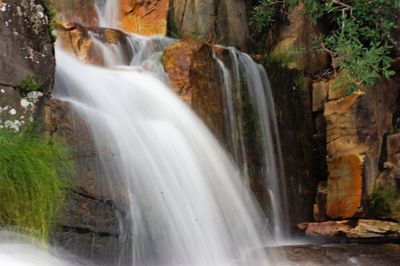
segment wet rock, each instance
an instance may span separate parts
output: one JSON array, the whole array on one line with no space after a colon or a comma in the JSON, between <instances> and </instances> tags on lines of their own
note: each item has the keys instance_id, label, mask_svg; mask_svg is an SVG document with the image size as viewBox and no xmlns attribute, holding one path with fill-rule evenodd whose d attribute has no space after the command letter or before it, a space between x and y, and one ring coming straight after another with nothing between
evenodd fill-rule
<instances>
[{"instance_id":1,"label":"wet rock","mask_svg":"<svg viewBox=\"0 0 400 266\"><path fill-rule=\"evenodd\" d=\"M162 59L165 69L169 76L172 89L197 113L212 131L223 143L224 127L222 92L219 81L218 71L216 63L212 55L212 47L202 41L190 39L181 41L165 49L164 54Z\"/></svg>"},{"instance_id":2,"label":"wet rock","mask_svg":"<svg viewBox=\"0 0 400 266\"><path fill-rule=\"evenodd\" d=\"M335 239L332 237L340 237L348 239L380 239L389 240L400 239L400 223L376 220L367 220L361 219L359 220L353 220L331 221L300 224L299 229L303 230L307 236L320 237L327 239Z\"/></svg>"},{"instance_id":3,"label":"wet rock","mask_svg":"<svg viewBox=\"0 0 400 266\"><path fill-rule=\"evenodd\" d=\"M400 259L400 245L396 244L384 244L374 245L370 244L358 245L353 244L351 245L323 245L319 246L315 245L287 246L278 249L284 254L287 259L287 266L296 265L330 266L350 266L355 265L370 266L374 266L378 265L383 266L397 266Z\"/></svg>"},{"instance_id":4,"label":"wet rock","mask_svg":"<svg viewBox=\"0 0 400 266\"><path fill-rule=\"evenodd\" d=\"M165 35L167 31L167 17L169 6L169 0L120 0L120 25L121 29L127 32L136 33L142 35L148 36L153 35Z\"/></svg>"},{"instance_id":5,"label":"wet rock","mask_svg":"<svg viewBox=\"0 0 400 266\"><path fill-rule=\"evenodd\" d=\"M124 210L128 208L122 203L123 199L117 199L111 191L104 170L98 167L101 163L96 148L92 140L90 129L69 104L57 99L52 99L45 110L45 116L46 132L53 137L65 139L67 143L76 166L76 171L70 174L67 198L61 213L61 217L59 221L60 229L53 233L52 241L76 255L82 256L93 261L98 265L112 265L118 261L120 248L125 242L121 240L121 219L127 215Z\"/></svg>"},{"instance_id":6,"label":"wet rock","mask_svg":"<svg viewBox=\"0 0 400 266\"><path fill-rule=\"evenodd\" d=\"M106 59L101 57L101 53L98 51L99 47L95 43L94 38L104 44L109 45L113 45L125 47L123 50L129 52L127 40L127 35L118 30L108 28L92 27L86 27L77 23L65 23L63 24L57 24L58 36L63 49L75 55L79 60L90 63L99 65L103 65ZM131 58L128 56L122 56L122 58Z\"/></svg>"}]
</instances>

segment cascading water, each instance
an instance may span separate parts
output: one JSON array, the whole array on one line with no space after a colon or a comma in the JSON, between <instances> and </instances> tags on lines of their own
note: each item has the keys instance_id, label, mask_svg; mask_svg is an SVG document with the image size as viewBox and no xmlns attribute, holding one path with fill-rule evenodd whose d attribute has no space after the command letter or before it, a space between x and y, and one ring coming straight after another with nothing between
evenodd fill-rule
<instances>
[{"instance_id":1,"label":"cascading water","mask_svg":"<svg viewBox=\"0 0 400 266\"><path fill-rule=\"evenodd\" d=\"M286 237L288 230L286 227L288 219L288 210L285 186L285 178L282 155L280 144L279 133L276 118L274 101L268 76L265 70L262 66L255 63L249 55L242 53L231 47L232 48L224 48L229 50L229 54L231 69L228 69L220 59L216 58L223 77L222 81L226 90L227 119L229 127L227 134L231 143L230 148L235 160L241 169L245 176L249 176L247 153L250 148L245 145L245 133L243 132L242 105L242 89L247 90L252 107L256 113L258 125L261 137L263 164L260 170L260 175L266 177L267 194L270 198L271 215L270 216L274 235L277 240L282 240Z\"/></svg>"},{"instance_id":2,"label":"cascading water","mask_svg":"<svg viewBox=\"0 0 400 266\"><path fill-rule=\"evenodd\" d=\"M129 221L124 233L131 240L133 248L132 265L142 266L153 265L239 265L277 265L277 256L273 253L266 253L263 246L273 244L263 216L247 187L243 183L240 170L236 168L203 123L164 84L169 82L158 60L162 50L174 40L161 37L148 38L136 36L127 37L130 51L121 51L121 47L104 44L92 35L97 51L103 56L105 65L114 69L107 69L86 65L70 57L57 48L57 72L56 77L57 97L71 104L89 126L104 170L110 178L121 177L113 182L115 195L124 194L129 200ZM98 6L100 19L104 26L116 27L116 23L111 21L104 8L112 1L107 1Z\"/></svg>"},{"instance_id":3,"label":"cascading water","mask_svg":"<svg viewBox=\"0 0 400 266\"><path fill-rule=\"evenodd\" d=\"M250 194L241 181L240 172L230 161L213 136L195 115L162 83L149 74L126 69L109 70L83 64L57 50L57 69L58 97L65 101L70 102L90 126L98 150L108 150L113 156L102 153L104 167L120 174L127 189L130 202L131 225L130 232L134 246L133 265L235 265L239 262L244 262L248 265L271 265L272 253L268 258L262 247L269 242L267 229L263 228L264 220Z\"/></svg>"},{"instance_id":4,"label":"cascading water","mask_svg":"<svg viewBox=\"0 0 400 266\"><path fill-rule=\"evenodd\" d=\"M82 265L76 259L69 255L64 254L58 251L47 248L41 247L40 243L26 236L14 232L4 231L0 231L0 264L6 266L75 266Z\"/></svg>"}]
</instances>

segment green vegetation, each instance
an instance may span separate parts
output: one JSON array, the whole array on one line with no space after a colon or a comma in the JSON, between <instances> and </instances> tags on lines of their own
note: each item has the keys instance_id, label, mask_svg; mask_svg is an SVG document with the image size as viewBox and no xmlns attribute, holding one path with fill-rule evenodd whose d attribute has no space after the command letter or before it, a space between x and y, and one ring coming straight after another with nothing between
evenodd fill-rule
<instances>
[{"instance_id":1,"label":"green vegetation","mask_svg":"<svg viewBox=\"0 0 400 266\"><path fill-rule=\"evenodd\" d=\"M23 79L17 86L17 88L21 94L21 95L25 95L32 91L39 91L42 89L42 85L37 79L34 75L30 75Z\"/></svg>"},{"instance_id":2,"label":"green vegetation","mask_svg":"<svg viewBox=\"0 0 400 266\"><path fill-rule=\"evenodd\" d=\"M368 217L373 218L381 218L394 217L400 215L400 192L393 187L383 187L385 188L380 188L375 191L371 195L368 200L366 213Z\"/></svg>"},{"instance_id":3,"label":"green vegetation","mask_svg":"<svg viewBox=\"0 0 400 266\"><path fill-rule=\"evenodd\" d=\"M369 1L349 0L287 0L281 1L263 0L254 8L250 23L258 33L270 26L278 19L280 9L292 7L301 3L305 4L304 12L312 23L322 19L329 33L316 37L314 42L317 52L325 52L330 55L333 70L335 75L342 72L339 78L338 86L343 87L349 93L363 86L373 86L380 77L391 78L395 73L390 68L393 60L391 56L393 43L391 33L397 28L397 22L400 17L400 0L373 0Z\"/></svg>"},{"instance_id":4,"label":"green vegetation","mask_svg":"<svg viewBox=\"0 0 400 266\"><path fill-rule=\"evenodd\" d=\"M45 11L48 17L49 29L53 42L55 42L57 37L53 32L55 23L56 15L57 14L56 10L50 1L51 0L42 0L41 2L45 9Z\"/></svg>"},{"instance_id":5,"label":"green vegetation","mask_svg":"<svg viewBox=\"0 0 400 266\"><path fill-rule=\"evenodd\" d=\"M66 187L65 175L73 170L72 163L68 158L68 154L66 150L60 143L46 138L40 137L28 130L17 133L2 129L0 134L0 226L9 226L15 229L26 231L43 240L47 239L63 201Z\"/></svg>"}]
</instances>

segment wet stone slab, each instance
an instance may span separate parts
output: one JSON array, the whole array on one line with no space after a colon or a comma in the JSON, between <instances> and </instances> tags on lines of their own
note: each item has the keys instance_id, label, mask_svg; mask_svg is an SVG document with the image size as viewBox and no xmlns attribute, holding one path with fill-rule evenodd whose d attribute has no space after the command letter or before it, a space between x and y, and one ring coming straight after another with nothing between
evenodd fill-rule
<instances>
[{"instance_id":1,"label":"wet stone slab","mask_svg":"<svg viewBox=\"0 0 400 266\"><path fill-rule=\"evenodd\" d=\"M400 265L400 244L356 244L352 245L324 245L318 246L314 245L294 246L289 246L281 247L280 249L286 257L288 261L287 266L293 266L297 265L306 266L355 266L396 266Z\"/></svg>"}]
</instances>

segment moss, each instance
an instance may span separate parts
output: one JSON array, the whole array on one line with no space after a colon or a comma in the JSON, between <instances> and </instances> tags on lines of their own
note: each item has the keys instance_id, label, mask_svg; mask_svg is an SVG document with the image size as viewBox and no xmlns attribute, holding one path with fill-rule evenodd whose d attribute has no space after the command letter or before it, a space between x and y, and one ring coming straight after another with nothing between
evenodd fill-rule
<instances>
[{"instance_id":1,"label":"moss","mask_svg":"<svg viewBox=\"0 0 400 266\"><path fill-rule=\"evenodd\" d=\"M20 82L17 86L18 91L19 89L20 94L24 96L25 95L32 91L39 91L42 89L42 85L37 79L35 76L36 75L28 75L26 78L21 81Z\"/></svg>"},{"instance_id":2,"label":"moss","mask_svg":"<svg viewBox=\"0 0 400 266\"><path fill-rule=\"evenodd\" d=\"M388 218L396 216L400 213L400 192L395 189L397 188L391 187L381 187L374 191L368 199L367 203L366 212L367 217L372 218Z\"/></svg>"},{"instance_id":3,"label":"moss","mask_svg":"<svg viewBox=\"0 0 400 266\"><path fill-rule=\"evenodd\" d=\"M53 42L57 41L56 40L57 36L53 33L54 31L55 20L57 12L56 10L50 1L51 0L41 0L41 2L44 8L48 18L48 26Z\"/></svg>"},{"instance_id":4,"label":"moss","mask_svg":"<svg viewBox=\"0 0 400 266\"><path fill-rule=\"evenodd\" d=\"M54 225L54 221L58 214L65 195L65 190L67 183L63 177L74 169L71 162L68 158L68 153L59 140L57 141L37 136L30 128L22 132L16 133L3 129L0 132L0 225L10 227L14 229L26 231L34 236L46 241Z\"/></svg>"}]
</instances>

